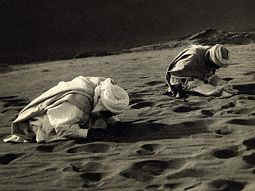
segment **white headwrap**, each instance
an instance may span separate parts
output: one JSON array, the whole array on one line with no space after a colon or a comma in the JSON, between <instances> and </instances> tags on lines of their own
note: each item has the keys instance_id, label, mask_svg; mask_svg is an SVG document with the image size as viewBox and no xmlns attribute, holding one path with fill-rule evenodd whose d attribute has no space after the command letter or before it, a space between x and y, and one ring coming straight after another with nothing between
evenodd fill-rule
<instances>
[{"instance_id":1,"label":"white headwrap","mask_svg":"<svg viewBox=\"0 0 255 191\"><path fill-rule=\"evenodd\" d=\"M227 51L229 51L225 49L227 48L222 47L224 46L220 44L215 44L217 45L212 46L209 50L210 57L213 62L220 67L224 66L228 64L228 59L224 59L222 56L222 54L224 50Z\"/></svg>"},{"instance_id":2,"label":"white headwrap","mask_svg":"<svg viewBox=\"0 0 255 191\"><path fill-rule=\"evenodd\" d=\"M96 87L95 91L94 102L94 107L98 102L100 96L100 98L104 107L113 113L117 114L122 112L123 111L128 108L129 102L129 97L127 92L122 88L117 85L112 84L112 79L110 78L105 79L100 85Z\"/></svg>"}]
</instances>

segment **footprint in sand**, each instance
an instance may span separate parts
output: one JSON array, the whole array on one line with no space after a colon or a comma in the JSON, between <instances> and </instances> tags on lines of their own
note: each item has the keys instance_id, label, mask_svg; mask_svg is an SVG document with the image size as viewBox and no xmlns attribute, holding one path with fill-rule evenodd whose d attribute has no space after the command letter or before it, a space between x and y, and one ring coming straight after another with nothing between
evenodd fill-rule
<instances>
[{"instance_id":1,"label":"footprint in sand","mask_svg":"<svg viewBox=\"0 0 255 191\"><path fill-rule=\"evenodd\" d=\"M76 143L73 141L65 141L67 142L63 142L52 144L50 144L40 145L36 147L36 150L40 152L48 152L48 153L52 152L56 152L66 150L66 148L68 148L74 145Z\"/></svg>"},{"instance_id":2,"label":"footprint in sand","mask_svg":"<svg viewBox=\"0 0 255 191\"><path fill-rule=\"evenodd\" d=\"M173 127L168 129L169 133L171 128L172 132L171 130L171 133L173 136L176 135L176 137L190 136L192 134L196 134L201 133L208 132L208 121L204 121L199 119L200 120L186 121L180 122L170 126L172 126ZM173 128L175 130L172 130Z\"/></svg>"},{"instance_id":3,"label":"footprint in sand","mask_svg":"<svg viewBox=\"0 0 255 191\"><path fill-rule=\"evenodd\" d=\"M104 177L105 177L110 168L107 167L100 163L96 162L88 162L84 163L80 162L74 162L76 163L71 163L70 166L67 167L62 170L64 172L72 173L73 172L82 173L78 175L81 177L81 178L83 182L83 187L89 187L96 186L97 183Z\"/></svg>"},{"instance_id":4,"label":"footprint in sand","mask_svg":"<svg viewBox=\"0 0 255 191\"><path fill-rule=\"evenodd\" d=\"M210 181L201 185L200 190L205 191L242 191L246 184L245 182L240 182L229 180L222 179L218 179L216 180Z\"/></svg>"},{"instance_id":5,"label":"footprint in sand","mask_svg":"<svg viewBox=\"0 0 255 191\"><path fill-rule=\"evenodd\" d=\"M87 144L80 146L75 147L67 150L68 153L78 153L82 152L95 153L105 153L111 150L112 148L112 146L107 144L101 143L90 143L88 144Z\"/></svg>"},{"instance_id":6,"label":"footprint in sand","mask_svg":"<svg viewBox=\"0 0 255 191\"><path fill-rule=\"evenodd\" d=\"M222 78L222 80L229 81L233 80L235 78L227 77L226 78Z\"/></svg>"},{"instance_id":7,"label":"footprint in sand","mask_svg":"<svg viewBox=\"0 0 255 191\"><path fill-rule=\"evenodd\" d=\"M155 176L157 176L161 175L168 169L177 169L181 167L184 163L184 162L185 161L176 159L171 161L157 160L146 160L132 163L129 168L121 172L120 171L120 175L124 177L129 178L135 179L135 180L144 182L152 180Z\"/></svg>"},{"instance_id":8,"label":"footprint in sand","mask_svg":"<svg viewBox=\"0 0 255 191\"><path fill-rule=\"evenodd\" d=\"M255 83L253 82L249 82L251 83L246 83L234 84L233 83L232 88L238 91L240 95L241 94L244 94L255 95Z\"/></svg>"},{"instance_id":9,"label":"footprint in sand","mask_svg":"<svg viewBox=\"0 0 255 191\"><path fill-rule=\"evenodd\" d=\"M88 173L83 173L79 176L82 178L83 182L83 187L88 187L97 186L98 182L106 175L104 173L94 172L86 172Z\"/></svg>"},{"instance_id":10,"label":"footprint in sand","mask_svg":"<svg viewBox=\"0 0 255 191\"><path fill-rule=\"evenodd\" d=\"M136 151L137 154L142 155L152 155L158 152L158 151L162 146L158 144L145 144L141 146L139 150Z\"/></svg>"},{"instance_id":11,"label":"footprint in sand","mask_svg":"<svg viewBox=\"0 0 255 191\"><path fill-rule=\"evenodd\" d=\"M247 163L253 166L255 165L255 154L253 151L253 153L246 155L245 155L241 158Z\"/></svg>"},{"instance_id":12,"label":"footprint in sand","mask_svg":"<svg viewBox=\"0 0 255 191\"><path fill-rule=\"evenodd\" d=\"M173 111L179 113L189 112L192 111L200 109L200 107L191 106L189 105L184 105L183 104L173 107Z\"/></svg>"},{"instance_id":13,"label":"footprint in sand","mask_svg":"<svg viewBox=\"0 0 255 191\"><path fill-rule=\"evenodd\" d=\"M164 188L167 190L173 190L179 186L181 184L179 183L166 183L168 184L164 184Z\"/></svg>"},{"instance_id":14,"label":"footprint in sand","mask_svg":"<svg viewBox=\"0 0 255 191\"><path fill-rule=\"evenodd\" d=\"M149 185L145 187L145 190L148 191L153 191L160 190L161 185L157 184L152 184L154 185Z\"/></svg>"},{"instance_id":15,"label":"footprint in sand","mask_svg":"<svg viewBox=\"0 0 255 191\"><path fill-rule=\"evenodd\" d=\"M254 126L255 124L255 119L233 119L228 121L226 122L230 124L243 125Z\"/></svg>"},{"instance_id":16,"label":"footprint in sand","mask_svg":"<svg viewBox=\"0 0 255 191\"><path fill-rule=\"evenodd\" d=\"M7 165L14 160L24 155L24 153L16 153L18 154L12 153L9 153L5 154L1 154L0 157L0 164L3 165Z\"/></svg>"},{"instance_id":17,"label":"footprint in sand","mask_svg":"<svg viewBox=\"0 0 255 191\"><path fill-rule=\"evenodd\" d=\"M219 135L228 135L232 133L234 131L230 128L232 127L226 126L223 126L219 127L219 128L215 130L215 133Z\"/></svg>"},{"instance_id":18,"label":"footprint in sand","mask_svg":"<svg viewBox=\"0 0 255 191\"><path fill-rule=\"evenodd\" d=\"M220 159L226 159L234 157L238 155L238 147L236 147L232 146L232 147L217 149L213 150L212 153L213 156Z\"/></svg>"},{"instance_id":19,"label":"footprint in sand","mask_svg":"<svg viewBox=\"0 0 255 191\"><path fill-rule=\"evenodd\" d=\"M246 147L247 149L248 150L255 149L255 137L252 137L252 138L244 140L243 143Z\"/></svg>"},{"instance_id":20,"label":"footprint in sand","mask_svg":"<svg viewBox=\"0 0 255 191\"><path fill-rule=\"evenodd\" d=\"M210 110L204 109L202 109L201 112L201 114L205 115L203 116L212 117L214 114L214 112Z\"/></svg>"},{"instance_id":21,"label":"footprint in sand","mask_svg":"<svg viewBox=\"0 0 255 191\"><path fill-rule=\"evenodd\" d=\"M61 184L64 185L67 189L68 190L73 190L73 185L79 185L84 188L90 188L92 190L97 190L96 188L101 180L106 176L106 174L101 172L92 172L76 173L65 171L63 171L68 173L64 173L61 178ZM69 188L67 187L72 186Z\"/></svg>"}]
</instances>

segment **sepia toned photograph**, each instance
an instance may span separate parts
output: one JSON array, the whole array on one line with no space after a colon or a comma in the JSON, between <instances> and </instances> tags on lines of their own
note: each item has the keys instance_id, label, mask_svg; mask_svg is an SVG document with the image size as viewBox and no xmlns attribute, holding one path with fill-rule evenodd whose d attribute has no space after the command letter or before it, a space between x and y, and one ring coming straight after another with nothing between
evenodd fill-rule
<instances>
[{"instance_id":1,"label":"sepia toned photograph","mask_svg":"<svg viewBox=\"0 0 255 191\"><path fill-rule=\"evenodd\" d=\"M78 0L74 1L46 0L0 0L0 187L0 191L255 191L255 0L183 0Z\"/></svg>"}]
</instances>

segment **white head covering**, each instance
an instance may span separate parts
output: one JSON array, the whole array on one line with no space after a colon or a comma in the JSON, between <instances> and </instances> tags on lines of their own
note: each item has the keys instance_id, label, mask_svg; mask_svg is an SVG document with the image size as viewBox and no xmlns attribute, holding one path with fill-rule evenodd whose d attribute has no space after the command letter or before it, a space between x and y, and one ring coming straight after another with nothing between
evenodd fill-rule
<instances>
[{"instance_id":1,"label":"white head covering","mask_svg":"<svg viewBox=\"0 0 255 191\"><path fill-rule=\"evenodd\" d=\"M227 59L223 58L223 56L222 55L224 51L227 51L228 53L228 50L220 44L217 44L213 46L209 49L209 54L211 59L214 63L220 67L222 67L228 64L228 57Z\"/></svg>"},{"instance_id":2,"label":"white head covering","mask_svg":"<svg viewBox=\"0 0 255 191\"><path fill-rule=\"evenodd\" d=\"M122 112L123 111L128 108L129 102L129 97L127 92L122 88L117 85L112 84L112 79L110 78L108 78L102 82L95 90L94 103L94 107L97 103L100 95L101 102L105 108L113 113L117 114Z\"/></svg>"}]
</instances>

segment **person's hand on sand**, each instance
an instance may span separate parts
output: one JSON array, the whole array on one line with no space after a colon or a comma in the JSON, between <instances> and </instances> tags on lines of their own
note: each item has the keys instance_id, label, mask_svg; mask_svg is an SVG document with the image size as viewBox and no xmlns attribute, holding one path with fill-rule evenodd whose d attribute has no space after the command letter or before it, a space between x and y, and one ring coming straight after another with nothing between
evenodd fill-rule
<instances>
[{"instance_id":1,"label":"person's hand on sand","mask_svg":"<svg viewBox=\"0 0 255 191\"><path fill-rule=\"evenodd\" d=\"M218 98L228 98L233 96L234 95L225 91L222 91L221 96Z\"/></svg>"},{"instance_id":2,"label":"person's hand on sand","mask_svg":"<svg viewBox=\"0 0 255 191\"><path fill-rule=\"evenodd\" d=\"M231 84L226 84L226 86L225 84L223 88L224 90L224 91L228 93L233 95L237 95L239 92L236 88L235 90Z\"/></svg>"},{"instance_id":3,"label":"person's hand on sand","mask_svg":"<svg viewBox=\"0 0 255 191\"><path fill-rule=\"evenodd\" d=\"M224 86L216 86L216 87L209 84L204 84L195 88L193 88L193 91L200 94L204 96L217 96L221 95L222 91L223 93Z\"/></svg>"},{"instance_id":4,"label":"person's hand on sand","mask_svg":"<svg viewBox=\"0 0 255 191\"><path fill-rule=\"evenodd\" d=\"M11 135L10 135L3 139L3 142L13 142L17 143L17 142L21 143L25 142L23 143L27 142L28 142L28 141L24 139L20 136L18 136L13 134Z\"/></svg>"}]
</instances>

